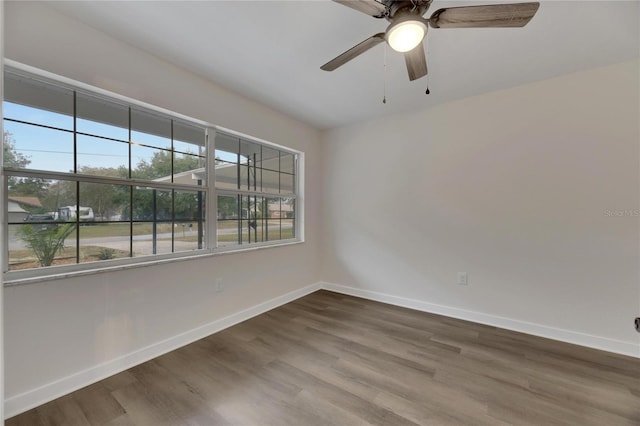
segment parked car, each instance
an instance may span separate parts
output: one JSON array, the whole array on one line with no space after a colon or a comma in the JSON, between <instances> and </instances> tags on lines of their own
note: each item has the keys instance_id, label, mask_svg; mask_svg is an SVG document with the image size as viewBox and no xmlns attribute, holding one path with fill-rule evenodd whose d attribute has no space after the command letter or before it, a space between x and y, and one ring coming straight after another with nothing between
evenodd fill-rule
<instances>
[{"instance_id":1,"label":"parked car","mask_svg":"<svg viewBox=\"0 0 640 426\"><path fill-rule=\"evenodd\" d=\"M55 217L53 214L47 213L45 214L28 214L24 220L26 222L53 222L55 221Z\"/></svg>"},{"instance_id":2,"label":"parked car","mask_svg":"<svg viewBox=\"0 0 640 426\"><path fill-rule=\"evenodd\" d=\"M50 225L43 222L55 222L56 219L54 214L50 213L45 214L28 214L24 221L27 222L32 222L41 225L40 231L45 231L51 229L54 225Z\"/></svg>"}]
</instances>

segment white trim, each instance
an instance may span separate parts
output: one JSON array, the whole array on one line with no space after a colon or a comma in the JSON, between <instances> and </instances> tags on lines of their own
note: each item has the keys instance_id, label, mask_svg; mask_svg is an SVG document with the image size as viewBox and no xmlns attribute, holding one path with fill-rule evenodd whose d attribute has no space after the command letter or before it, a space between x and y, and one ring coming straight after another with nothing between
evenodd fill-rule
<instances>
[{"instance_id":1,"label":"white trim","mask_svg":"<svg viewBox=\"0 0 640 426\"><path fill-rule=\"evenodd\" d=\"M297 178L295 191L297 195L295 202L295 218L294 222L295 226L295 238L303 242L305 241L305 194L306 190L305 185L305 153L300 151L295 165L296 179Z\"/></svg>"},{"instance_id":2,"label":"white trim","mask_svg":"<svg viewBox=\"0 0 640 426\"><path fill-rule=\"evenodd\" d=\"M640 346L632 343L511 319L503 317L436 304L327 282L318 282L276 297L241 311L198 327L99 365L84 370L5 400L5 418L11 417L59 397L96 382L208 336L321 289L421 311L462 319L579 345L640 358Z\"/></svg>"},{"instance_id":3,"label":"white trim","mask_svg":"<svg viewBox=\"0 0 640 426\"><path fill-rule=\"evenodd\" d=\"M331 283L321 282L322 288L330 291L412 309L470 321L537 336L633 357L640 358L640 344L631 342L622 341L594 335L513 319L480 312L467 310L378 292Z\"/></svg>"},{"instance_id":4,"label":"white trim","mask_svg":"<svg viewBox=\"0 0 640 426\"><path fill-rule=\"evenodd\" d=\"M206 130L205 156L206 160L207 184L212 188L207 195L205 210L206 243L206 247L214 251L217 245L217 200L218 196L215 187L216 172L215 167L215 148L214 143L217 131L214 127L207 127Z\"/></svg>"},{"instance_id":5,"label":"white trim","mask_svg":"<svg viewBox=\"0 0 640 426\"><path fill-rule=\"evenodd\" d=\"M40 387L9 398L5 400L5 418L11 417L118 373L208 336L316 291L322 288L318 282L276 297L236 313L190 330L102 364L83 370Z\"/></svg>"}]
</instances>

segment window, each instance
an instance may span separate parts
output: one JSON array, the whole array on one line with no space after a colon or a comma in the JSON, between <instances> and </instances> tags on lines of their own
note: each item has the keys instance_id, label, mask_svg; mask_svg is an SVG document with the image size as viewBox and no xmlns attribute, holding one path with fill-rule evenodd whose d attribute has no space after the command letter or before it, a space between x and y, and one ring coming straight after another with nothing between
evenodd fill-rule
<instances>
[{"instance_id":1,"label":"window","mask_svg":"<svg viewBox=\"0 0 640 426\"><path fill-rule=\"evenodd\" d=\"M232 247L282 241L296 238L296 211L297 189L296 183L298 154L231 134L219 132L215 140L215 183L217 195L217 247Z\"/></svg>"},{"instance_id":2,"label":"window","mask_svg":"<svg viewBox=\"0 0 640 426\"><path fill-rule=\"evenodd\" d=\"M205 202L208 193L206 171L206 128L101 97L44 81L16 72L6 72L5 77L4 122L4 161L8 206L8 266L9 271L205 249Z\"/></svg>"},{"instance_id":3,"label":"window","mask_svg":"<svg viewBox=\"0 0 640 426\"><path fill-rule=\"evenodd\" d=\"M217 132L213 126L90 88L23 71L19 67L5 70L3 134L6 231L4 271L8 271L7 280L42 276L53 273L94 269L98 267L210 253L218 247L225 251L243 249L248 245L263 246L299 240L297 205L299 194L297 172L299 153L267 143L236 136L231 131Z\"/></svg>"}]
</instances>

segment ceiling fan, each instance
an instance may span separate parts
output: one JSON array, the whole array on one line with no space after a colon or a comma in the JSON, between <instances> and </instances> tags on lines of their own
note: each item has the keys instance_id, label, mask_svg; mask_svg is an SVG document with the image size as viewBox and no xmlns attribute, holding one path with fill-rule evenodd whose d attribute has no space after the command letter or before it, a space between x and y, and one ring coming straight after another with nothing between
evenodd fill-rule
<instances>
[{"instance_id":1,"label":"ceiling fan","mask_svg":"<svg viewBox=\"0 0 640 426\"><path fill-rule=\"evenodd\" d=\"M436 11L427 20L423 17L433 0L407 0L403 1L389 0L332 0L378 19L386 18L391 23L385 31L372 36L321 66L321 70L332 71L382 42L387 42L393 50L403 53L410 80L415 80L427 75L427 66L423 43L428 28L477 28L522 27L530 21L540 7L538 2L484 5L443 8Z\"/></svg>"}]
</instances>

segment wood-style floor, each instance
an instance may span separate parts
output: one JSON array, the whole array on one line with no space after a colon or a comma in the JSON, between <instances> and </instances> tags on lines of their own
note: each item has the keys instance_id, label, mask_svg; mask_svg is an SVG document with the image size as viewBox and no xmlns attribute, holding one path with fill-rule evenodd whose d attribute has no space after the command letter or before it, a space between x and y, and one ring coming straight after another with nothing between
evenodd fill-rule
<instances>
[{"instance_id":1,"label":"wood-style floor","mask_svg":"<svg viewBox=\"0 0 640 426\"><path fill-rule=\"evenodd\" d=\"M311 425L562 425L599 426L640 425L640 360L431 314L424 313L324 291L320 291L8 420L6 425L278 425L306 426Z\"/></svg>"}]
</instances>

